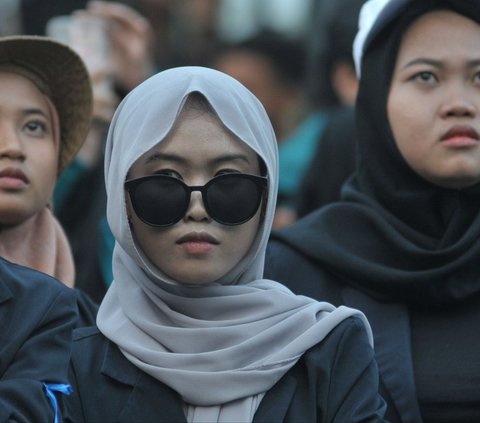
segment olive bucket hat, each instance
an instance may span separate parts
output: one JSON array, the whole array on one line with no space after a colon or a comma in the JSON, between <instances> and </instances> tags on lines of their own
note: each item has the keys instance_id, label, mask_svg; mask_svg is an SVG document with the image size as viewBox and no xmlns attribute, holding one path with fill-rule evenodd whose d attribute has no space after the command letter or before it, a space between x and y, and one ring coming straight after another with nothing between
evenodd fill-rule
<instances>
[{"instance_id":1,"label":"olive bucket hat","mask_svg":"<svg viewBox=\"0 0 480 423\"><path fill-rule=\"evenodd\" d=\"M89 75L84 63L77 53L68 46L50 38L42 36L20 36L0 37L0 69L13 69L24 71L26 75L32 75L35 81L39 81L42 90L49 96L55 106L59 116L61 140L59 163L59 173L68 165L83 144L90 126L93 103L93 95Z\"/></svg>"}]
</instances>

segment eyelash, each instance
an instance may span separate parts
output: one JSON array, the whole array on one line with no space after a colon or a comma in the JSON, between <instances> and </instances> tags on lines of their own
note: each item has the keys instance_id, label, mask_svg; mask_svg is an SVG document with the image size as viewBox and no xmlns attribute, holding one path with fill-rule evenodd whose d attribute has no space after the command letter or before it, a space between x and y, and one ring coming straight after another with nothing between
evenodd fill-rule
<instances>
[{"instance_id":1,"label":"eyelash","mask_svg":"<svg viewBox=\"0 0 480 423\"><path fill-rule=\"evenodd\" d=\"M238 173L242 173L237 169L236 169L224 168L226 169L222 169L215 173L215 176L224 175L222 174Z\"/></svg>"},{"instance_id":2,"label":"eyelash","mask_svg":"<svg viewBox=\"0 0 480 423\"><path fill-rule=\"evenodd\" d=\"M165 175L177 178L181 180L183 180L182 176L179 172L172 169L164 169L154 172L154 174ZM236 173L242 173L237 169L225 168L220 170L215 173L214 177L225 174Z\"/></svg>"},{"instance_id":3,"label":"eyelash","mask_svg":"<svg viewBox=\"0 0 480 423\"><path fill-rule=\"evenodd\" d=\"M183 180L183 179L179 172L176 171L172 169L164 169L154 172L154 174L171 176L172 177L179 178L177 179Z\"/></svg>"},{"instance_id":4,"label":"eyelash","mask_svg":"<svg viewBox=\"0 0 480 423\"><path fill-rule=\"evenodd\" d=\"M422 71L413 75L412 79L421 82L428 83L432 82L432 77L437 83L438 79L433 72L429 71ZM428 80L423 78L423 77L428 76Z\"/></svg>"},{"instance_id":5,"label":"eyelash","mask_svg":"<svg viewBox=\"0 0 480 423\"><path fill-rule=\"evenodd\" d=\"M24 125L24 127L27 131L36 132L37 132L39 127L43 135L44 134L47 132L47 126L43 121L37 120L33 120L28 122ZM36 125L36 127L34 129L30 128L31 125Z\"/></svg>"},{"instance_id":6,"label":"eyelash","mask_svg":"<svg viewBox=\"0 0 480 423\"><path fill-rule=\"evenodd\" d=\"M438 82L438 78L433 72L429 71L422 71L413 75L411 79L414 81L418 81L422 83L429 83ZM474 74L472 79L474 83L476 83L474 82L480 83L480 71L475 73ZM430 77L427 79L421 78L426 76Z\"/></svg>"}]
</instances>

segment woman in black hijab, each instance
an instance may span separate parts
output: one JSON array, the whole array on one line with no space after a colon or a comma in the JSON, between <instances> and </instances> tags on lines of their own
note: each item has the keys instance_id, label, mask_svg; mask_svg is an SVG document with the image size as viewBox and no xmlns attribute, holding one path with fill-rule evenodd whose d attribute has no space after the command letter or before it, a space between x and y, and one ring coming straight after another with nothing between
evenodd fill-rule
<instances>
[{"instance_id":1,"label":"woman in black hijab","mask_svg":"<svg viewBox=\"0 0 480 423\"><path fill-rule=\"evenodd\" d=\"M355 47L357 70L361 75L356 109L358 152L356 172L343 187L341 201L320 209L293 225L273 234L267 257L265 277L281 281L297 293L361 309L367 316L374 332L376 355L380 370L382 395L388 402L387 418L392 422L480 422L480 338L478 334L480 317L480 0L369 0L362 12Z\"/></svg>"}]
</instances>

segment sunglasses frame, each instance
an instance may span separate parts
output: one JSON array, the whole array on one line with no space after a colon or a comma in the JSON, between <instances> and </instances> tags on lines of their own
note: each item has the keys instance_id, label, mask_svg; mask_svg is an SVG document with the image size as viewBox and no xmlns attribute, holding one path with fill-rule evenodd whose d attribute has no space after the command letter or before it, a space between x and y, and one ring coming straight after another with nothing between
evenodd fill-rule
<instances>
[{"instance_id":1,"label":"sunglasses frame","mask_svg":"<svg viewBox=\"0 0 480 423\"><path fill-rule=\"evenodd\" d=\"M124 184L125 189L129 194L131 203L137 217L144 223L153 227L166 227L171 226L179 222L185 215L191 201L191 192L196 191L201 192L203 204L207 213L212 220L227 226L236 226L247 222L254 216L261 204L264 190L268 187L268 178L265 176L260 176L243 173L226 173L214 177L202 186L189 186L179 179L168 175L159 174L155 174L127 180ZM253 181L260 190L260 193L257 206L253 214L240 222L234 223L230 223L219 220L212 215L210 205L207 199L207 191L209 187L220 179L226 179L237 176ZM186 206L178 219L173 222L165 224L154 224L145 220L138 214L134 199L137 187L146 181L160 179L167 179L180 185L184 190L187 196Z\"/></svg>"}]
</instances>

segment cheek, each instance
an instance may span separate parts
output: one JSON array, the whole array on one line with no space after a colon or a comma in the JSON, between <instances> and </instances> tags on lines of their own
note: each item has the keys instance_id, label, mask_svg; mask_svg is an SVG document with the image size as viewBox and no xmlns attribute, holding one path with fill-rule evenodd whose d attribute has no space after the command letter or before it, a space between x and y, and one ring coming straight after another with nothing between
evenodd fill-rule
<instances>
[{"instance_id":1,"label":"cheek","mask_svg":"<svg viewBox=\"0 0 480 423\"><path fill-rule=\"evenodd\" d=\"M142 222L133 214L129 219L130 223L131 232L137 248L143 252L143 253L153 264L162 269L165 261L169 256L168 242L168 233L165 232L169 230L167 229L162 230L148 226Z\"/></svg>"},{"instance_id":2,"label":"cheek","mask_svg":"<svg viewBox=\"0 0 480 423\"><path fill-rule=\"evenodd\" d=\"M36 171L37 185L38 191L44 193L48 198L52 195L54 190L58 175L58 161L55 155L38 155L35 162Z\"/></svg>"},{"instance_id":3,"label":"cheek","mask_svg":"<svg viewBox=\"0 0 480 423\"><path fill-rule=\"evenodd\" d=\"M424 147L428 141L428 136L431 130L430 120L426 115L425 108L419 102L411 101L412 96L402 95L390 96L387 106L388 119L397 147L404 158L409 162L409 156L421 154L422 147Z\"/></svg>"},{"instance_id":4,"label":"cheek","mask_svg":"<svg viewBox=\"0 0 480 423\"><path fill-rule=\"evenodd\" d=\"M241 250L243 251L242 257L248 253L252 247L252 245L260 228L261 216L261 208L257 213L251 220L244 224L236 228L236 234L232 235L235 245L242 246Z\"/></svg>"}]
</instances>

